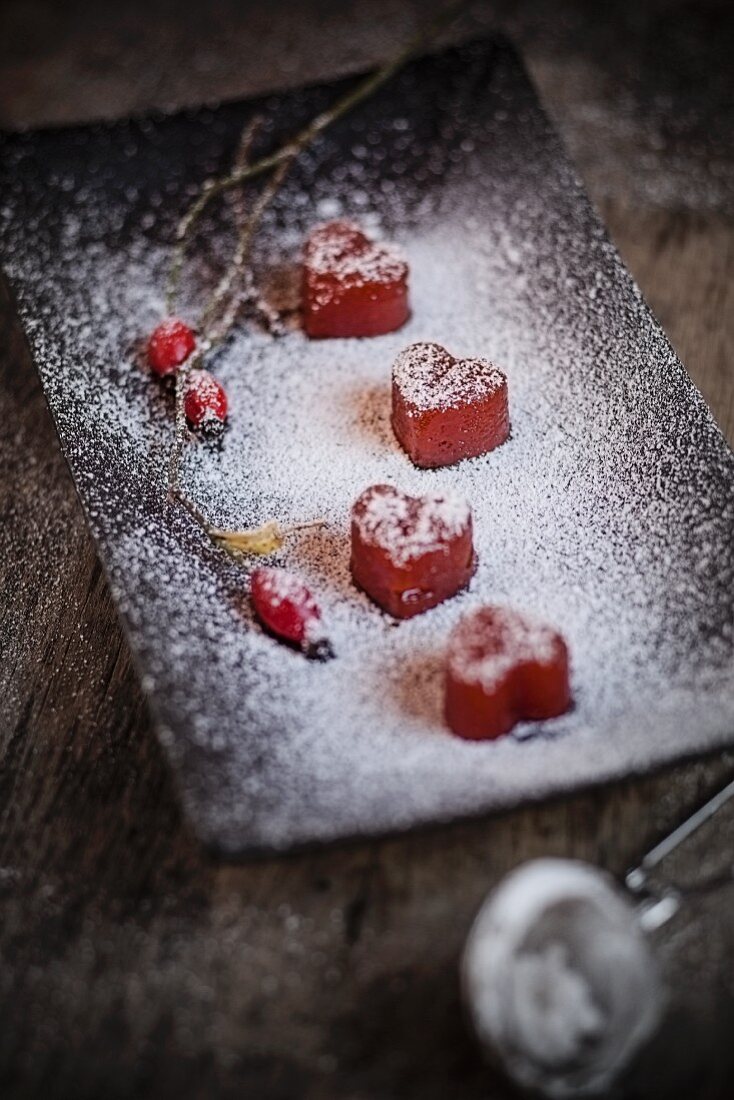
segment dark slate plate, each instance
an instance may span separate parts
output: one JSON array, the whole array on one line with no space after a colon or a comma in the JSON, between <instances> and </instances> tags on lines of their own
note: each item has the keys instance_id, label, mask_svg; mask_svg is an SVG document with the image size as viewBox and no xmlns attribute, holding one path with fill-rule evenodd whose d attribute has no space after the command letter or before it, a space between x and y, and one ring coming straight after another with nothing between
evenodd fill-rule
<instances>
[{"instance_id":1,"label":"dark slate plate","mask_svg":"<svg viewBox=\"0 0 734 1100\"><path fill-rule=\"evenodd\" d=\"M280 140L338 94L337 85L163 119L9 137L3 143L2 255L56 424L193 824L204 841L228 854L382 832L484 812L656 767L672 759L734 743L732 454L607 239L513 52L496 42L482 42L414 64L371 102L336 127L299 163L262 229L258 261L262 285L287 289L304 231L316 220L347 213L404 245L412 264L414 317L401 333L374 340L307 342L296 327L279 341L244 324L214 365L231 394L232 426L220 443L188 447L184 478L189 491L220 525L251 525L275 515L295 521L324 515L329 525L293 543L284 559L308 578L324 603L339 659L317 665L278 645L251 623L245 570L213 549L186 515L166 506L163 474L171 430L171 399L135 360L135 345L161 314L164 276L175 222L204 178L228 165L243 124L255 110L266 115L261 146ZM572 645L575 709L560 719L489 744L467 744L448 736L441 723L440 660L446 634L461 612L487 599L523 607L559 625ZM390 481L412 491L444 484L467 495L475 511L480 567L469 593L398 627L354 591L348 575L347 520L353 497L375 481ZM445 472L417 472L395 444L389 426L389 372L396 350L416 339L438 339L460 354L487 354L505 367L510 379L513 439L493 454ZM224 210L208 220L189 269L182 309L193 314L232 242Z\"/></svg>"}]
</instances>

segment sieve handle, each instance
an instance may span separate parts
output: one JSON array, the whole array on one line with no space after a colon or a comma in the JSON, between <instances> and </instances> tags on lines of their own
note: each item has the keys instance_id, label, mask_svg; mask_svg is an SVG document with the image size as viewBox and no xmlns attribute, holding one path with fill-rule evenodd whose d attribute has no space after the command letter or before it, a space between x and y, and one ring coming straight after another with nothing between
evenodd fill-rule
<instances>
[{"instance_id":1,"label":"sieve handle","mask_svg":"<svg viewBox=\"0 0 734 1100\"><path fill-rule=\"evenodd\" d=\"M696 811L686 819L645 855L639 864L625 875L625 885L632 894L641 898L638 913L641 925L647 931L655 929L668 921L677 912L684 894L673 886L666 887L662 892L653 890L649 883L649 874L702 825L711 819L734 795L734 778ZM734 878L734 865L731 872Z\"/></svg>"}]
</instances>

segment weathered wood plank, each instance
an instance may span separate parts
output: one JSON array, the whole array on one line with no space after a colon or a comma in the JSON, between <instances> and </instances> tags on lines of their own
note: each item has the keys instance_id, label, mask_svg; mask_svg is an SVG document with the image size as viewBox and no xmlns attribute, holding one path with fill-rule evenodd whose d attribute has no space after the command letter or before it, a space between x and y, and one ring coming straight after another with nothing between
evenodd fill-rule
<instances>
[{"instance_id":1,"label":"weathered wood plank","mask_svg":"<svg viewBox=\"0 0 734 1100\"><path fill-rule=\"evenodd\" d=\"M732 754L498 818L412 836L242 866L217 866L200 852L182 820L169 774L152 731L125 645L36 380L4 298L0 311L0 874L0 1087L3 1096L203 1096L421 1098L503 1096L506 1091L485 1073L460 1020L456 969L460 946L483 894L511 866L534 855L554 852L594 860L618 872L734 769ZM734 439L732 296L734 223L720 212L644 206L596 191L613 237L730 440ZM668 967L697 991L702 1004L731 1004L734 939L713 896L697 914L701 923L679 929L662 944ZM554 65L539 51L533 66L562 107L579 103L563 78L573 67L557 54ZM724 1096L719 1062L714 1075L696 1086ZM681 1046L695 1046L716 1017L700 1016L700 1031ZM695 875L699 856L687 855L683 870Z\"/></svg>"}]
</instances>

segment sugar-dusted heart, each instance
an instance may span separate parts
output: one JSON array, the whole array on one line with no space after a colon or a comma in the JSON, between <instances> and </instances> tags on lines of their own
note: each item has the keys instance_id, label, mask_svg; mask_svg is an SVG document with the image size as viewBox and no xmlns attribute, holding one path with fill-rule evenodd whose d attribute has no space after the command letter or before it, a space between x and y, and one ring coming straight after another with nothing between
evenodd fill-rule
<instances>
[{"instance_id":1,"label":"sugar-dusted heart","mask_svg":"<svg viewBox=\"0 0 734 1100\"><path fill-rule=\"evenodd\" d=\"M415 465L422 467L441 467L489 452L507 440L510 430L507 380L502 371L488 360L480 358L456 358L437 343L416 343L403 350L394 363L392 381L392 424L396 437Z\"/></svg>"},{"instance_id":2,"label":"sugar-dusted heart","mask_svg":"<svg viewBox=\"0 0 734 1100\"><path fill-rule=\"evenodd\" d=\"M454 733L469 739L493 738L508 732L519 720L552 718L566 711L570 705L569 666L568 649L562 636L550 626L535 621L513 610L500 607L482 607L467 615L457 624L449 638L446 666L445 712L447 723Z\"/></svg>"},{"instance_id":3,"label":"sugar-dusted heart","mask_svg":"<svg viewBox=\"0 0 734 1100\"><path fill-rule=\"evenodd\" d=\"M409 618L438 604L467 586L476 566L471 510L464 499L450 493L432 493L415 498L389 485L375 485L364 491L353 506L351 530L351 568L354 581L383 609L397 618Z\"/></svg>"},{"instance_id":4,"label":"sugar-dusted heart","mask_svg":"<svg viewBox=\"0 0 734 1100\"><path fill-rule=\"evenodd\" d=\"M403 325L409 316L408 293L408 266L402 255L394 246L372 241L356 224L346 221L334 221L317 227L312 231L305 246L303 270L303 316L305 332L311 337L353 337L374 336L390 332Z\"/></svg>"}]
</instances>

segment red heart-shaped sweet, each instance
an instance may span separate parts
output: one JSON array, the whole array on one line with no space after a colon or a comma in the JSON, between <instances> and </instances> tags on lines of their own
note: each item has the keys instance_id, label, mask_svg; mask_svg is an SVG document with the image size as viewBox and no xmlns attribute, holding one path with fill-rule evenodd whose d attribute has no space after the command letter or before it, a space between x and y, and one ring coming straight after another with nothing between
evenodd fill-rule
<instances>
[{"instance_id":1,"label":"red heart-shaped sweet","mask_svg":"<svg viewBox=\"0 0 734 1100\"><path fill-rule=\"evenodd\" d=\"M515 723L524 719L544 719L557 716L567 710L570 702L568 649L562 636L552 628L507 608L483 607L463 617L449 637L446 668L445 714L448 725L459 736L470 739L494 738L511 730Z\"/></svg>"},{"instance_id":2,"label":"red heart-shaped sweet","mask_svg":"<svg viewBox=\"0 0 734 1100\"><path fill-rule=\"evenodd\" d=\"M467 586L476 566L472 535L472 516L468 504L461 498L449 493L433 493L414 498L388 485L376 485L367 489L357 500L352 511L351 540L351 568L354 581L383 609L397 618L409 618L434 606Z\"/></svg>"},{"instance_id":3,"label":"red heart-shaped sweet","mask_svg":"<svg viewBox=\"0 0 734 1100\"><path fill-rule=\"evenodd\" d=\"M311 337L358 337L379 335L398 329L409 317L408 294L408 265L397 249L390 245L374 242L356 225L347 221L335 221L320 226L312 231L305 248L303 271L303 316L305 332Z\"/></svg>"},{"instance_id":4,"label":"red heart-shaped sweet","mask_svg":"<svg viewBox=\"0 0 734 1100\"><path fill-rule=\"evenodd\" d=\"M479 358L456 358L437 343L415 343L401 352L394 363L392 386L392 425L397 439L415 464L420 467L440 467L489 452L505 441L510 433L507 381L503 373L488 360Z\"/></svg>"}]
</instances>

